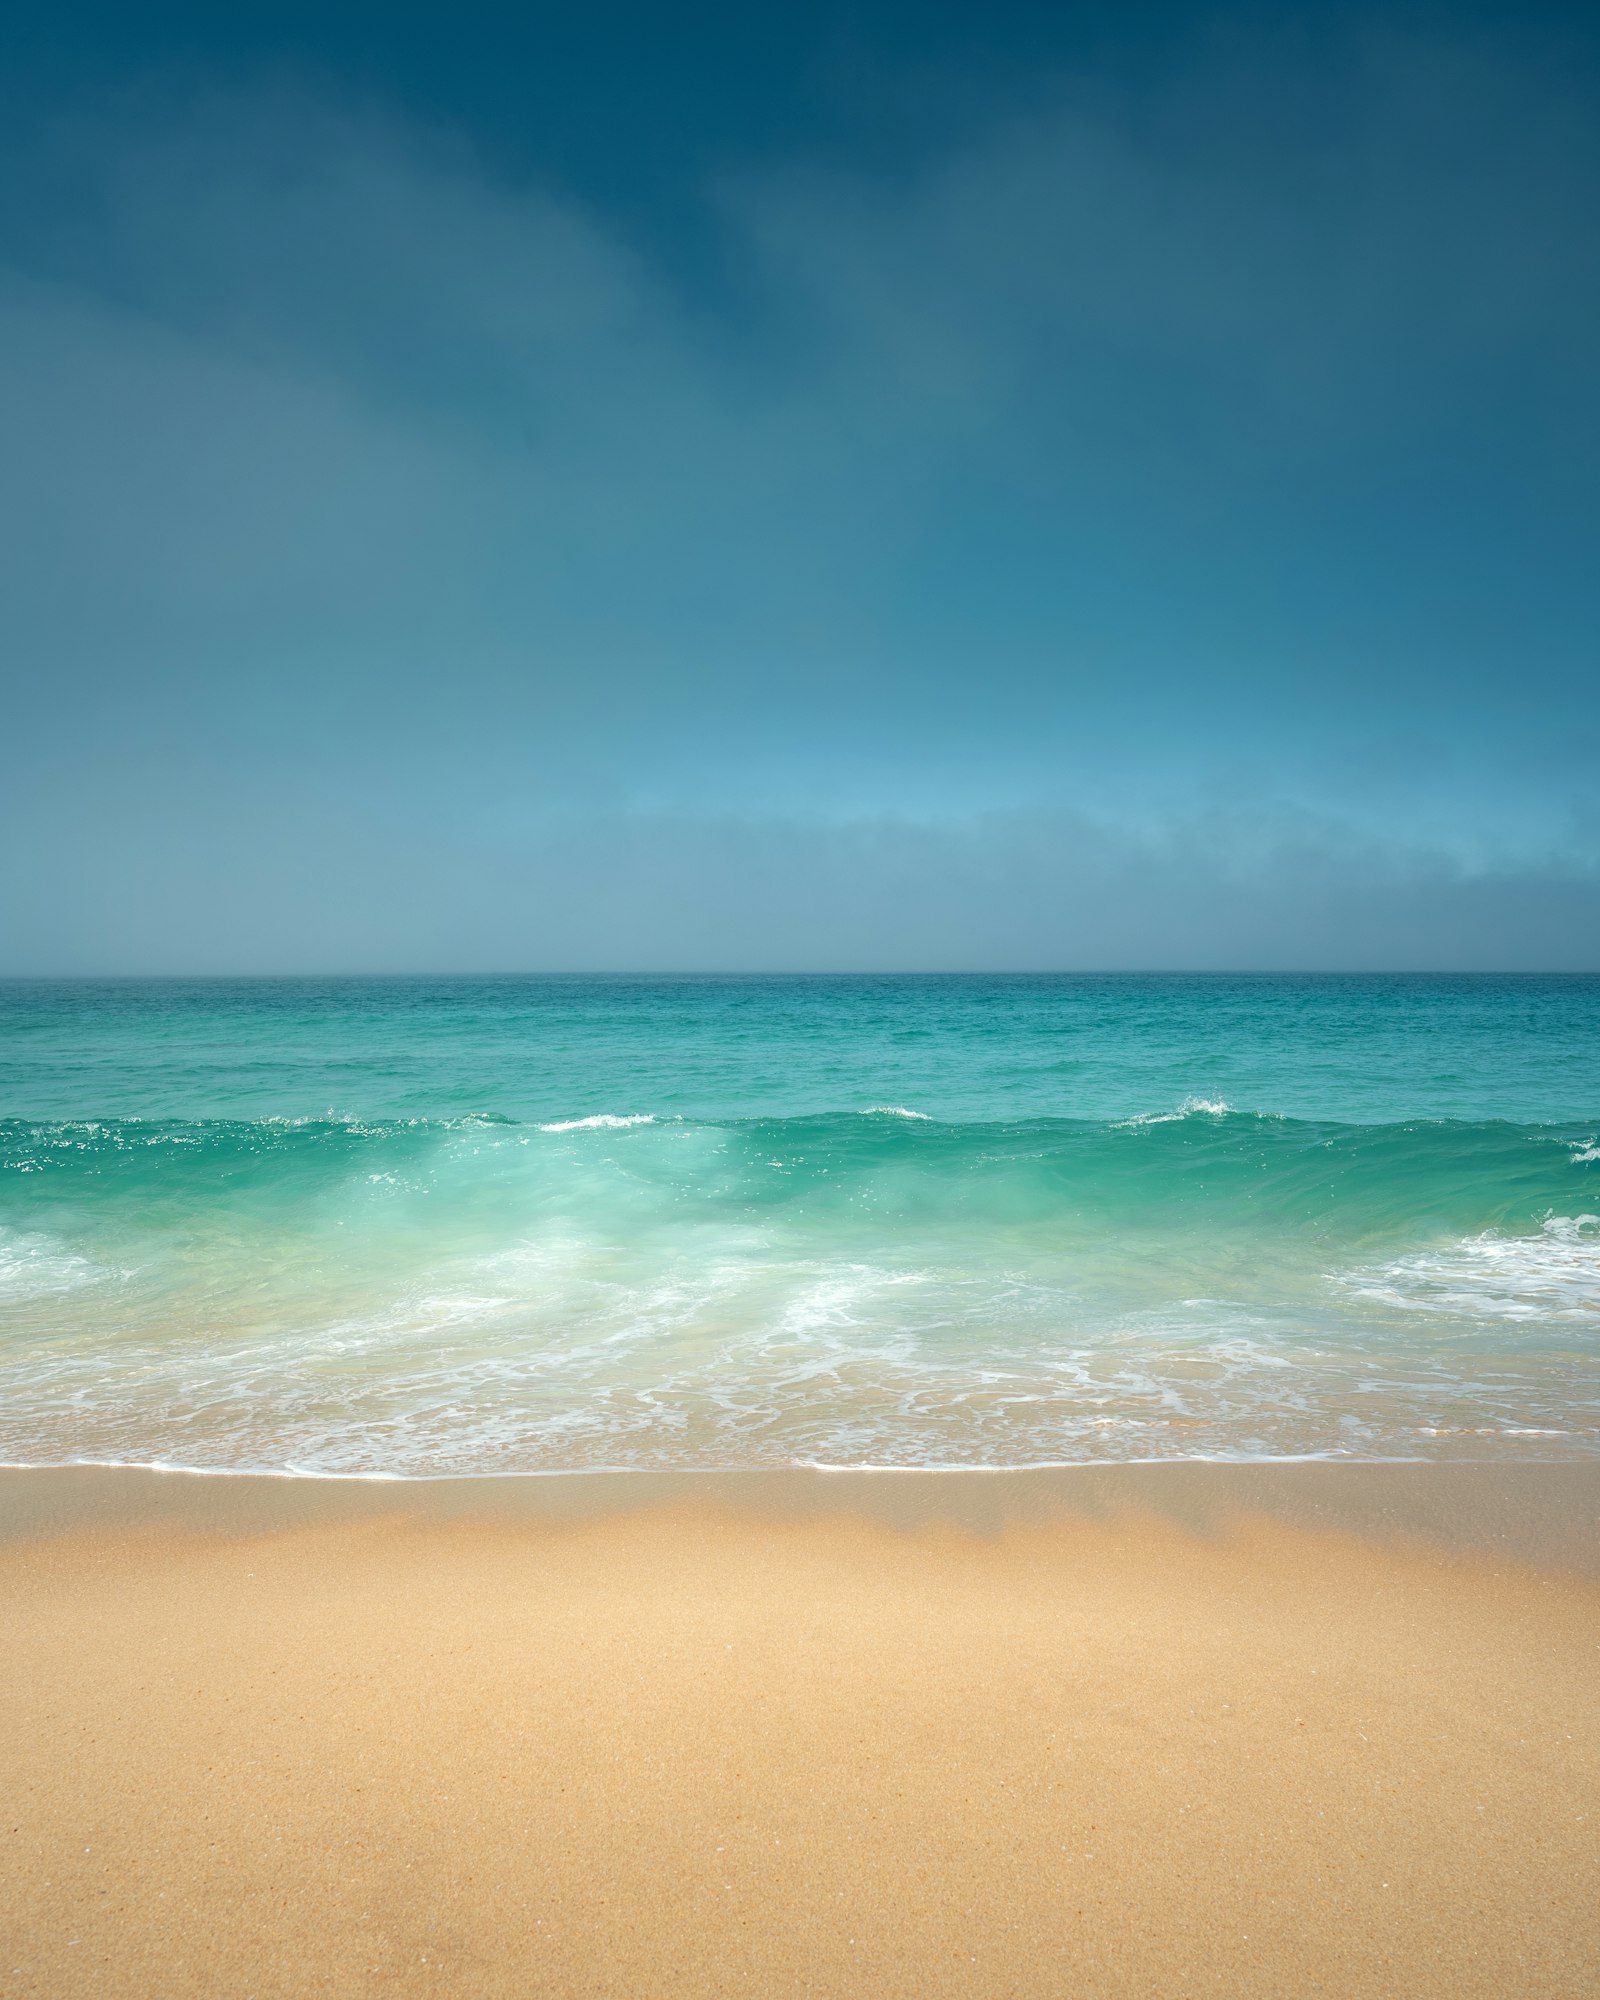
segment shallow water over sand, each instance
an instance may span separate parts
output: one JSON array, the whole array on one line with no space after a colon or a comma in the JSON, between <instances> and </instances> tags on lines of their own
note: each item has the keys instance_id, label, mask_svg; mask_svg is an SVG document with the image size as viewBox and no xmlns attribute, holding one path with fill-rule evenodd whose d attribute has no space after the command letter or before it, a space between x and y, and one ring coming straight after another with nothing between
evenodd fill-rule
<instances>
[{"instance_id":1,"label":"shallow water over sand","mask_svg":"<svg viewBox=\"0 0 1600 2000\"><path fill-rule=\"evenodd\" d=\"M540 1471L606 1466L979 1465L1200 1456L1573 1457L1600 1452L1600 988L1589 979L1023 979L1010 980L410 981L11 985L0 996L0 1459L410 1474Z\"/></svg>"}]
</instances>

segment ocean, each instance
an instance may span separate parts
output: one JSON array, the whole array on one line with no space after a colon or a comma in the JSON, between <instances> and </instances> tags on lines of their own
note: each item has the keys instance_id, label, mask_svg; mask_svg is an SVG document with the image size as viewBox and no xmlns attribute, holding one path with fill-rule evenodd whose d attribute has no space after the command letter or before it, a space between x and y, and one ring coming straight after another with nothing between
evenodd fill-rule
<instances>
[{"instance_id":1,"label":"ocean","mask_svg":"<svg viewBox=\"0 0 1600 2000\"><path fill-rule=\"evenodd\" d=\"M0 1460L391 1476L557 1472L599 1467L969 1467L1177 1458L1574 1458L1600 1453L1600 979L1581 977L1020 976L653 978L645 976L0 983Z\"/></svg>"}]
</instances>

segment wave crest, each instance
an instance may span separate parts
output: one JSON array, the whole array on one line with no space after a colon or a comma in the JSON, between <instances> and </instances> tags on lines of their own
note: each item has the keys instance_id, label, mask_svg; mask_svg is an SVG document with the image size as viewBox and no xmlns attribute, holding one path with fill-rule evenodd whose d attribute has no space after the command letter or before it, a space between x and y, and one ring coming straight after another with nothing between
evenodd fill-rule
<instances>
[{"instance_id":1,"label":"wave crest","mask_svg":"<svg viewBox=\"0 0 1600 2000\"><path fill-rule=\"evenodd\" d=\"M1127 1119L1115 1122L1113 1129L1129 1129L1177 1122L1193 1117L1201 1116L1217 1118L1232 1115L1234 1109L1226 1100L1189 1096L1177 1108L1163 1112L1139 1114Z\"/></svg>"},{"instance_id":2,"label":"wave crest","mask_svg":"<svg viewBox=\"0 0 1600 2000\"><path fill-rule=\"evenodd\" d=\"M581 1118L541 1123L538 1128L541 1132L555 1134L589 1130L615 1130L656 1123L652 1114L597 1114Z\"/></svg>"}]
</instances>

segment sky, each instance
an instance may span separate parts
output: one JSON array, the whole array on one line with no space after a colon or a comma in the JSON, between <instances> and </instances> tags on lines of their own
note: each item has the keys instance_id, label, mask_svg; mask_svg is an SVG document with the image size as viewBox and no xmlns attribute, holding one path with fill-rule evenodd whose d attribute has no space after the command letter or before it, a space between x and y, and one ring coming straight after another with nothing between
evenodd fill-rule
<instances>
[{"instance_id":1,"label":"sky","mask_svg":"<svg viewBox=\"0 0 1600 2000\"><path fill-rule=\"evenodd\" d=\"M1600 32L1584 9L863 4L500 6L13 3L0 30L0 974L628 969L1600 969Z\"/></svg>"}]
</instances>

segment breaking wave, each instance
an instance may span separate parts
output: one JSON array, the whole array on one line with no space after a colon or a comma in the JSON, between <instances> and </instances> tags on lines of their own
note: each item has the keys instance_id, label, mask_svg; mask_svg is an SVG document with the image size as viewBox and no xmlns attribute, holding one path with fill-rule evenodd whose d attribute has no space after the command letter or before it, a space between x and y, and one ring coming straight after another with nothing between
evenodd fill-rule
<instances>
[{"instance_id":1,"label":"breaking wave","mask_svg":"<svg viewBox=\"0 0 1600 2000\"><path fill-rule=\"evenodd\" d=\"M944 1120L890 1105L834 1114L716 1121L632 1112L525 1123L498 1116L0 1123L0 1458L27 1463L97 1460L395 1475L699 1464L1003 1465L1100 1458L1600 1451L1600 1159L1583 1128L1440 1120L1368 1125L1256 1115L1200 1097L1138 1120Z\"/></svg>"},{"instance_id":2,"label":"breaking wave","mask_svg":"<svg viewBox=\"0 0 1600 2000\"><path fill-rule=\"evenodd\" d=\"M1485 1315L1516 1320L1560 1322L1600 1319L1600 1215L1550 1216L1536 1235L1520 1235L1486 1232L1433 1249L1404 1256L1373 1270L1346 1276L1344 1282L1363 1297L1397 1309L1473 1317Z\"/></svg>"}]
</instances>

